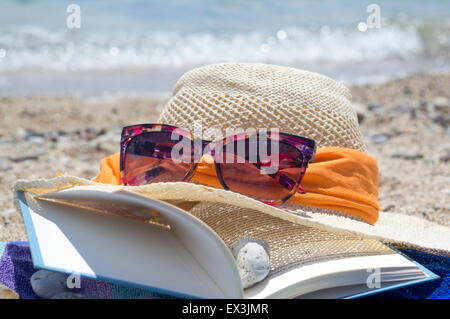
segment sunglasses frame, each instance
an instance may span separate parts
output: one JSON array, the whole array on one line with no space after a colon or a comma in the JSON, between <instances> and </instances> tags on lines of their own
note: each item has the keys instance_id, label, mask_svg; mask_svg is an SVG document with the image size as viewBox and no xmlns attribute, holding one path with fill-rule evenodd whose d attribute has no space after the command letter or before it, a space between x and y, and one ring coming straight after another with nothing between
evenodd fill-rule
<instances>
[{"instance_id":1,"label":"sunglasses frame","mask_svg":"<svg viewBox=\"0 0 450 319\"><path fill-rule=\"evenodd\" d=\"M302 155L302 162L300 175L294 186L288 195L279 200L267 201L261 201L269 205L278 205L284 203L297 193L306 193L300 184L307 169L308 163L313 162L316 151L316 146L315 141L310 139L285 133L277 133L273 135L271 131L267 131L267 138L277 140L281 143L287 144L297 149ZM124 127L122 131L120 145L120 171L122 179L124 185L128 185L124 170L125 168L125 159L128 146L131 141L139 135L154 132L165 132L172 133L176 130L176 134L187 138L195 142L196 140L192 133L182 128L165 124L139 124ZM231 142L247 138L256 133L254 132L249 133L243 132L222 139L217 141L201 140L201 143L194 143L194 145L201 145L202 149L193 151L203 155L208 154L214 159L216 173L220 183L225 190L230 190L223 178L221 164L219 159L223 154L216 152L214 145L219 144L225 145ZM181 181L185 182L189 182L194 174L199 163L195 160L186 174Z\"/></svg>"}]
</instances>

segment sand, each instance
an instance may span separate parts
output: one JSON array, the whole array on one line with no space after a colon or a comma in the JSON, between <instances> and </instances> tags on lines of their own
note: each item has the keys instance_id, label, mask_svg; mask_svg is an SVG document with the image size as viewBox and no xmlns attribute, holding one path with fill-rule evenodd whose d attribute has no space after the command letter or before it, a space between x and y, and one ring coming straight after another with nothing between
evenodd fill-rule
<instances>
[{"instance_id":1,"label":"sand","mask_svg":"<svg viewBox=\"0 0 450 319\"><path fill-rule=\"evenodd\" d=\"M354 105L360 116L361 129L370 154L378 160L380 169L379 200L381 210L413 215L445 225L450 226L450 136L448 126L450 119L450 74L420 75L385 83L352 88ZM118 152L121 127L130 124L156 121L165 101L161 98L125 98L109 102L90 102L67 96L20 96L0 99L0 241L27 239L22 218L13 208L11 187L16 179L53 178L58 171L91 179L97 174L100 160L111 153Z\"/></svg>"}]
</instances>

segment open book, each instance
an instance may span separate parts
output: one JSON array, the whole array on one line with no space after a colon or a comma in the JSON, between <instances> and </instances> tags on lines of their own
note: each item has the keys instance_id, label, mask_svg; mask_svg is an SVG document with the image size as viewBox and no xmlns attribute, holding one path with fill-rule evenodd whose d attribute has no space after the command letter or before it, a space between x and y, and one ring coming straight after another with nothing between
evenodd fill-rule
<instances>
[{"instance_id":1,"label":"open book","mask_svg":"<svg viewBox=\"0 0 450 319\"><path fill-rule=\"evenodd\" d=\"M93 278L156 291L180 297L224 298L333 298L356 297L398 287L435 279L436 275L376 240L329 235L322 231L316 234L314 229L298 225L298 231L289 233L288 229L280 234L277 242L292 241L295 250L303 253L286 253L287 245L282 246L271 255L271 270L267 278L254 286L244 290L241 284L237 266L227 245L235 238L240 238L239 229L226 231L220 230L205 215L188 212L170 203L158 200L127 190L120 190L106 186L78 186L37 197L19 190L17 195L29 238L33 261L36 267L69 273L76 273ZM315 247L319 247L319 252L313 252Z\"/></svg>"}]
</instances>

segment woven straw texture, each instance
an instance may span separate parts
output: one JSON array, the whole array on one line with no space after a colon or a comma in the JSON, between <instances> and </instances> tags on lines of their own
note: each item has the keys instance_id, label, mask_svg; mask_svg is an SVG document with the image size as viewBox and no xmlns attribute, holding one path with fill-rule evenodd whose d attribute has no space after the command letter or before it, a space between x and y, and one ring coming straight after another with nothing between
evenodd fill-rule
<instances>
[{"instance_id":1,"label":"woven straw texture","mask_svg":"<svg viewBox=\"0 0 450 319\"><path fill-rule=\"evenodd\" d=\"M252 210L230 205L225 206L217 203L202 202L191 209L190 212L209 226L220 236L227 246L231 246L235 241L244 238L253 238L265 240L270 247L270 275L275 276L291 268L312 263L345 257L363 256L381 254L392 254L392 250L378 240L347 234L330 232L280 219L256 210Z\"/></svg>"},{"instance_id":2,"label":"woven straw texture","mask_svg":"<svg viewBox=\"0 0 450 319\"><path fill-rule=\"evenodd\" d=\"M210 65L191 70L181 77L175 87L173 95L160 116L159 122L186 128L193 132L197 123L201 123L205 140L209 138L207 128L218 128L222 130L227 128L258 129L277 128L281 132L308 137L315 140L318 147L344 147L366 151L359 128L356 114L351 105L351 96L349 90L344 86L327 77L314 73L287 67L262 64L227 63Z\"/></svg>"}]
</instances>

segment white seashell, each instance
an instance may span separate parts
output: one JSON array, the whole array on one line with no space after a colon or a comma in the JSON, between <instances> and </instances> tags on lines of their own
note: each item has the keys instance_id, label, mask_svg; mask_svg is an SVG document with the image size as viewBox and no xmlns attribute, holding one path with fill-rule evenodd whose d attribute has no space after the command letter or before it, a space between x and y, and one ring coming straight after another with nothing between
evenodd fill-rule
<instances>
[{"instance_id":1,"label":"white seashell","mask_svg":"<svg viewBox=\"0 0 450 319\"><path fill-rule=\"evenodd\" d=\"M243 288L247 288L266 278L270 270L270 260L269 251L267 243L261 240L246 238L247 239L242 239L234 243L230 248L233 255L236 260Z\"/></svg>"}]
</instances>

